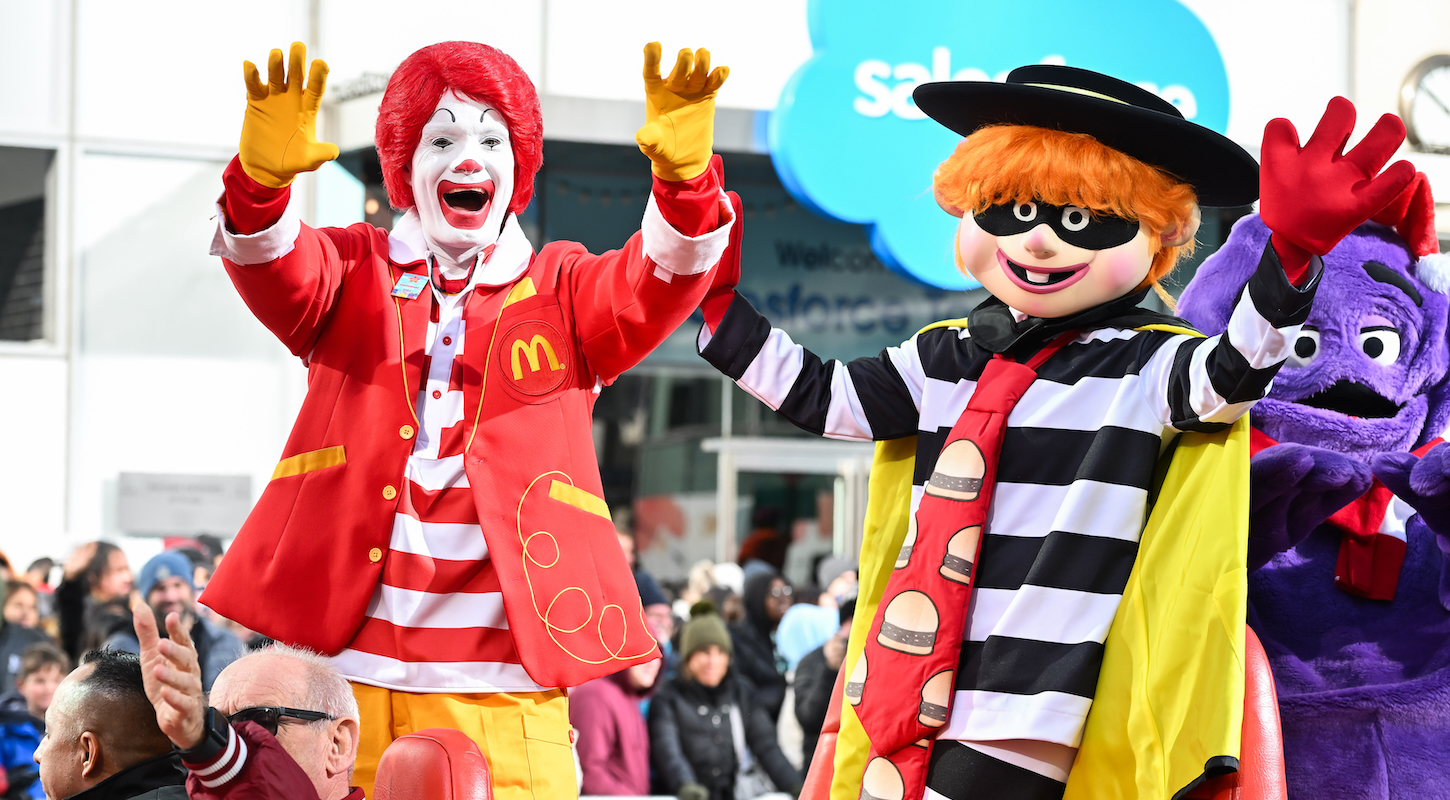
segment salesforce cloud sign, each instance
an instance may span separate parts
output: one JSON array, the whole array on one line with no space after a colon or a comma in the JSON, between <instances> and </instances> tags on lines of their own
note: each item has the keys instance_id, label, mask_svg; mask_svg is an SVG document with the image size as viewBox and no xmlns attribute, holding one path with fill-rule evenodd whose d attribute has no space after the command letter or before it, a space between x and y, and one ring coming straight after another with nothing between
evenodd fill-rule
<instances>
[{"instance_id":1,"label":"salesforce cloud sign","mask_svg":"<svg viewBox=\"0 0 1450 800\"><path fill-rule=\"evenodd\" d=\"M931 190L932 171L952 152L960 137L925 116L913 104L910 92L919 83L948 80L1004 80L1011 68L1034 63L1064 64L1098 71L1141 85L1173 103L1188 119L1223 133L1228 123L1229 92L1225 66L1210 32L1192 12L1173 0L1124 0L1094 4L1081 0L922 0L885 7L876 0L809 0L808 13L814 56L791 77L770 120L769 141L774 164L784 184L799 201L827 216L872 227L872 245L879 258L902 274L944 289L966 289L978 285L954 269L951 243L957 220L936 207Z\"/></svg>"}]
</instances>

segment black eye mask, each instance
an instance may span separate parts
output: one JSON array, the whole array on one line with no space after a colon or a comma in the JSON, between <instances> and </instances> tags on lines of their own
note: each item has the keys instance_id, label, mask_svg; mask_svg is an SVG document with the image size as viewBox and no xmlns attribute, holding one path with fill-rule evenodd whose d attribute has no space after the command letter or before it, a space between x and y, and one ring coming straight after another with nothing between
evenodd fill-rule
<instances>
[{"instance_id":1,"label":"black eye mask","mask_svg":"<svg viewBox=\"0 0 1450 800\"><path fill-rule=\"evenodd\" d=\"M1030 201L992 206L974 216L977 225L989 234L1000 237L1024 233L1043 223L1048 224L1062 241L1079 248L1094 250L1104 250L1124 244L1132 240L1141 227L1138 221L1103 215L1095 217L1087 210L1076 206L1060 206Z\"/></svg>"}]
</instances>

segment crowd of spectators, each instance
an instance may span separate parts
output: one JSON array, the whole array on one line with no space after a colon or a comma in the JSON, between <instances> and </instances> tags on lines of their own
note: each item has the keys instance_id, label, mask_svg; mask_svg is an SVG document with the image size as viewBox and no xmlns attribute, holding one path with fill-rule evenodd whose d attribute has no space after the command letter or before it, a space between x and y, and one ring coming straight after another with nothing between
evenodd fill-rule
<instances>
[{"instance_id":1,"label":"crowd of spectators","mask_svg":"<svg viewBox=\"0 0 1450 800\"><path fill-rule=\"evenodd\" d=\"M336 800L362 800L348 782L359 736L356 703L347 682L320 656L273 643L212 614L197 600L223 551L215 539L166 550L134 570L124 551L108 542L85 543L60 564L41 558L21 573L0 553L0 576L4 589L0 644L0 799L97 800L292 796ZM662 657L574 688L569 699L582 795L672 795L684 800L741 800L799 794L844 653L853 604L855 574L844 559L824 558L815 572L818 583L794 588L781 576L778 549L761 530L735 563L699 562L680 585L662 585L635 564L632 537L619 537L635 575L645 618L660 644Z\"/></svg>"},{"instance_id":2,"label":"crowd of spectators","mask_svg":"<svg viewBox=\"0 0 1450 800\"><path fill-rule=\"evenodd\" d=\"M816 583L795 588L780 574L785 551L773 537L769 513L755 515L756 529L747 539L736 563L698 562L682 585L662 587L645 572L635 571L643 606L665 655L657 664L633 667L574 689L570 699L570 718L577 731L583 793L598 795L672 795L684 800L748 800L774 794L784 797L798 795L817 742L845 650L855 603L856 574L849 560L826 556L815 566ZM621 535L621 542L633 564L633 542Z\"/></svg>"}]
</instances>

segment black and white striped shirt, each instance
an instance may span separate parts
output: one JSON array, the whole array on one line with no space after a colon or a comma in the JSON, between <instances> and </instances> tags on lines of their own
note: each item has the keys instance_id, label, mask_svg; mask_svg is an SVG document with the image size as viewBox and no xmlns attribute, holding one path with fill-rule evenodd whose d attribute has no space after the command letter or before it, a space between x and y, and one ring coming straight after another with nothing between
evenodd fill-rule
<instances>
[{"instance_id":1,"label":"black and white striped shirt","mask_svg":"<svg viewBox=\"0 0 1450 800\"><path fill-rule=\"evenodd\" d=\"M1083 331L1048 362L1009 416L956 683L951 717L939 738L975 741L1031 738L1077 748L1096 685L1105 639L1135 559L1158 459L1180 431L1217 431L1231 424L1266 394L1308 314L1318 275L1301 291L1290 285L1269 248L1240 298L1224 335L1202 338L1169 331L1105 327ZM965 325L930 329L874 358L823 362L737 297L713 334L702 328L698 343L703 357L798 426L825 437L863 441L918 435L911 520L948 434L965 408L992 353L973 341Z\"/></svg>"}]
</instances>

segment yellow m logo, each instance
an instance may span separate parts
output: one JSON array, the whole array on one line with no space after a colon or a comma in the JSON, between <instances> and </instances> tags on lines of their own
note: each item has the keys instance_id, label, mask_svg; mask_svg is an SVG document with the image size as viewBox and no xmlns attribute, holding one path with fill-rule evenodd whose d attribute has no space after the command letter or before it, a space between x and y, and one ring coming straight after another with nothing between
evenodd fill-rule
<instances>
[{"instance_id":1,"label":"yellow m logo","mask_svg":"<svg viewBox=\"0 0 1450 800\"><path fill-rule=\"evenodd\" d=\"M552 347L544 336L536 333L527 344L521 339L514 339L511 348L511 363L514 380L521 380L523 376L520 354L524 355L528 363L530 372L536 372L540 369L539 352L541 347L552 372L563 369L563 365L559 361Z\"/></svg>"}]
</instances>

